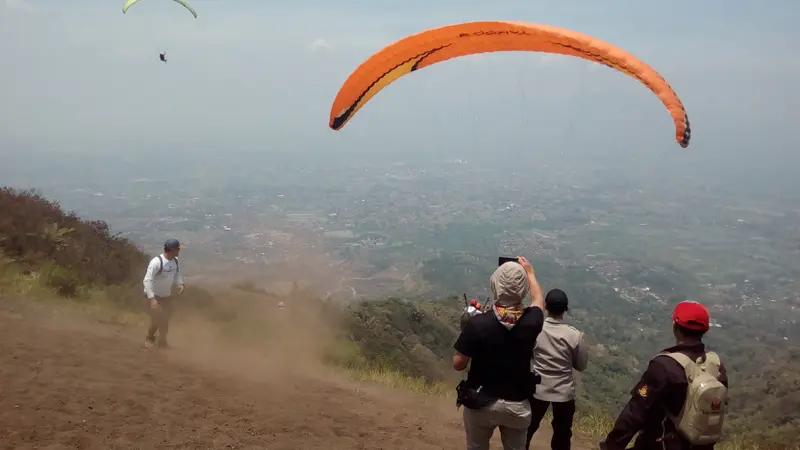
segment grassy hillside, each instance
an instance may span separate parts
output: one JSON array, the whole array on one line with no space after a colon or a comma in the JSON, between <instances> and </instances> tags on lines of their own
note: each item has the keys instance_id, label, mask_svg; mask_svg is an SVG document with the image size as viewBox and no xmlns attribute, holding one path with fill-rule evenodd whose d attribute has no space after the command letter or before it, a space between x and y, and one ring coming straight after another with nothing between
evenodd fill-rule
<instances>
[{"instance_id":1,"label":"grassy hillside","mask_svg":"<svg viewBox=\"0 0 800 450\"><path fill-rule=\"evenodd\" d=\"M645 267L641 262L627 261L631 268L623 277L636 279L642 285L660 286L661 298L634 302L625 301L605 280L582 266L563 266L552 259L541 257L534 261L538 277L544 289L561 288L568 292L573 304L566 320L586 332L590 346L591 363L578 384L578 397L585 410L597 413L616 413L627 398L629 389L654 354L672 343L669 318L675 304L691 295L704 300L702 293L686 292L688 288L699 284L692 274L673 267ZM731 384L731 408L726 424L733 433L746 435L759 442L768 442L780 448L786 443L793 442L800 426L795 413L800 395L800 362L790 356L800 353L800 347L783 339L779 324L771 316L754 311L725 308L724 304L711 307L712 317L725 324L723 328L712 328L706 339L708 345L720 353L727 367ZM431 287L432 297L438 297L488 279L487 268L493 267L495 255L466 255L462 252L442 252L440 256L425 262L421 272L433 274L424 278L424 284ZM458 302L446 302L455 308Z\"/></svg>"},{"instance_id":2,"label":"grassy hillside","mask_svg":"<svg viewBox=\"0 0 800 450\"><path fill-rule=\"evenodd\" d=\"M128 240L114 234L103 221L86 221L34 192L1 188L0 197L0 295L66 301L120 321L141 320L143 303L141 280L149 257ZM436 300L409 300L396 298L352 304L345 308L318 300L314 293L295 290L288 296L301 312L305 307L319 310L338 329L339 337L328 342L326 362L345 368L358 379L386 383L435 395L451 396L459 375L453 371L449 363L458 330L458 314L462 303L458 297L443 297ZM590 368L578 381L579 407L576 432L595 439L606 432L648 356L671 342L662 319L666 307L624 304L607 285L580 268L565 268L543 260L536 267L544 288L569 286L570 296L581 300L568 319L585 331L592 347ZM753 346L759 335L746 322L730 324L738 338L713 337L712 344L722 350L731 371L732 394L728 449L792 449L800 424L795 413L800 400L800 374L797 349L779 350ZM226 337L262 339L268 331L251 322L251 317L263 310L263 302L276 297L245 282L234 287L252 294L236 301L217 302L208 291L190 285L183 295L196 313L218 322ZM451 265L446 256L422 267L427 280L442 279L458 283L494 263L489 259L459 257Z\"/></svg>"},{"instance_id":3,"label":"grassy hillside","mask_svg":"<svg viewBox=\"0 0 800 450\"><path fill-rule=\"evenodd\" d=\"M108 286L129 283L138 277L147 263L148 257L126 239L111 234L108 225L101 221L84 221L74 214L63 212L57 203L46 199L32 191L19 192L9 188L3 188L0 193L0 247L7 258L25 273L37 272L45 285L54 289L63 296L72 297L85 293L85 289L95 286Z\"/></svg>"},{"instance_id":4,"label":"grassy hillside","mask_svg":"<svg viewBox=\"0 0 800 450\"><path fill-rule=\"evenodd\" d=\"M408 301L394 298L353 304L347 309L346 320L347 329L342 333L341 342L349 342L351 351L339 356L334 363L361 370L363 379L373 379L444 395L451 395L459 375L449 366L453 351L452 346L458 334L457 318L461 301L454 297L435 301ZM729 420L727 442L721 449L789 449L798 448L794 438L800 426L795 411L800 399L798 393L800 377L788 358L796 360L797 354L793 353L777 359L759 376L741 377L732 373L733 382L731 408L733 420ZM578 378L579 403L575 428L581 434L599 438L610 430L617 412L628 396L620 396L616 403L606 392L595 390L611 385L614 392L629 390L639 373L630 375L631 357L618 350L594 346L591 351L590 369ZM759 414L742 419L743 411L756 410Z\"/></svg>"},{"instance_id":5,"label":"grassy hillside","mask_svg":"<svg viewBox=\"0 0 800 450\"><path fill-rule=\"evenodd\" d=\"M85 221L72 212L64 212L58 203L43 197L35 191L21 191L3 186L0 190L0 283L0 295L20 295L32 298L51 298L54 293L60 298L74 300L88 309L102 309L106 312L114 310L119 320L125 321L125 312L140 312L144 304L141 283L149 257L130 241L112 232L105 221ZM219 319L232 318L231 312L217 304L205 290L189 286L183 294L200 314Z\"/></svg>"}]
</instances>

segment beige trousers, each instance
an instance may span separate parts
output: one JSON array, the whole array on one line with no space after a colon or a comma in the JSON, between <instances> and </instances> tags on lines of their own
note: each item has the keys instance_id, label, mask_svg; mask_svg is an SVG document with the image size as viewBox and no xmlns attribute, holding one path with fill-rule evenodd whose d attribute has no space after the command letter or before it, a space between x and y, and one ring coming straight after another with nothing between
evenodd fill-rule
<instances>
[{"instance_id":1,"label":"beige trousers","mask_svg":"<svg viewBox=\"0 0 800 450\"><path fill-rule=\"evenodd\" d=\"M155 298L162 307L159 309L153 309L150 304L150 300L145 298L146 304L145 308L150 318L150 325L147 334L148 341L156 341L156 332L158 332L158 344L163 345L167 343L166 339L169 329L169 324L173 311L172 299L169 297L162 297L156 296Z\"/></svg>"},{"instance_id":2,"label":"beige trousers","mask_svg":"<svg viewBox=\"0 0 800 450\"><path fill-rule=\"evenodd\" d=\"M526 400L519 402L500 399L479 410L473 410L465 407L463 413L467 442L467 450L490 450L490 441L496 427L499 427L504 450L526 450L527 430L532 418L530 402Z\"/></svg>"}]
</instances>

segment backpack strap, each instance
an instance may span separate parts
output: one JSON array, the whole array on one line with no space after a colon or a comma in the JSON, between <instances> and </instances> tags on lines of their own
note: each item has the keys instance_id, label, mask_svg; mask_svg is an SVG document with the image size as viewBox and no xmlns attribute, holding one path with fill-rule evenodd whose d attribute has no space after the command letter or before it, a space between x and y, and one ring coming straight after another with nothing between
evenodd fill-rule
<instances>
[{"instance_id":1,"label":"backpack strap","mask_svg":"<svg viewBox=\"0 0 800 450\"><path fill-rule=\"evenodd\" d=\"M160 254L158 257L159 259L160 267L156 274L156 275L160 275L161 274L163 270L163 266L164 262ZM178 257L175 257L174 259L176 266L176 273L179 272L179 264Z\"/></svg>"},{"instance_id":2,"label":"backpack strap","mask_svg":"<svg viewBox=\"0 0 800 450\"><path fill-rule=\"evenodd\" d=\"M715 352L711 351L706 353L706 357L705 361L703 365L704 369L717 379L720 374L721 361L718 355Z\"/></svg>"},{"instance_id":3,"label":"backpack strap","mask_svg":"<svg viewBox=\"0 0 800 450\"><path fill-rule=\"evenodd\" d=\"M706 352L704 356L702 356L696 360L693 360L681 352L661 352L659 355L667 356L678 362L683 367L689 383L691 383L697 370L705 371L715 377L715 378L719 376L720 358L715 352Z\"/></svg>"},{"instance_id":4,"label":"backpack strap","mask_svg":"<svg viewBox=\"0 0 800 450\"><path fill-rule=\"evenodd\" d=\"M662 352L657 355L662 356L667 356L673 359L678 362L684 368L696 362L684 354L680 352Z\"/></svg>"}]
</instances>

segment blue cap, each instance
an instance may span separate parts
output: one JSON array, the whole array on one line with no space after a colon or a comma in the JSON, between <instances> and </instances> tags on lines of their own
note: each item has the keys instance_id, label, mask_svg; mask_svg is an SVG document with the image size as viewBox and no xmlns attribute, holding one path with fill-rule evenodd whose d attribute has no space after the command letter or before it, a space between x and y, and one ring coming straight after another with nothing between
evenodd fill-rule
<instances>
[{"instance_id":1,"label":"blue cap","mask_svg":"<svg viewBox=\"0 0 800 450\"><path fill-rule=\"evenodd\" d=\"M164 244L164 249L167 250L178 249L180 248L180 244L178 240L176 239L168 239Z\"/></svg>"}]
</instances>

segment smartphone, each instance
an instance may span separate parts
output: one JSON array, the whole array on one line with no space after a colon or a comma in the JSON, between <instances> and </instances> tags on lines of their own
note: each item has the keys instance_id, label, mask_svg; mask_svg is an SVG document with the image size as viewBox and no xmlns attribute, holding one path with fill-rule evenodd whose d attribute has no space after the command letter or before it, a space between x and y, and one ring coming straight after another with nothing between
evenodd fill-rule
<instances>
[{"instance_id":1,"label":"smartphone","mask_svg":"<svg viewBox=\"0 0 800 450\"><path fill-rule=\"evenodd\" d=\"M507 262L518 262L518 258L516 257L506 257L500 256L498 259L498 267Z\"/></svg>"}]
</instances>

